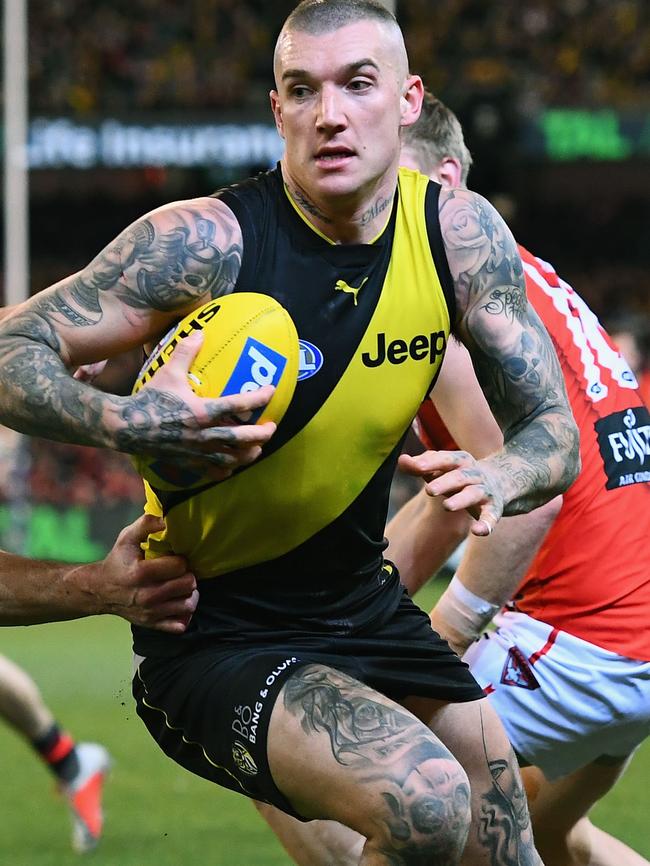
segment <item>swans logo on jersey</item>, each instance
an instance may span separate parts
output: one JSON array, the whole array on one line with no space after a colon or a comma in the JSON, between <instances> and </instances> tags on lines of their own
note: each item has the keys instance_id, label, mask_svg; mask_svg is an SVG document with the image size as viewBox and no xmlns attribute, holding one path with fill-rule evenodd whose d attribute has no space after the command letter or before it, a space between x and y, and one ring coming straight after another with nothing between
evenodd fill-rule
<instances>
[{"instance_id":1,"label":"swans logo on jersey","mask_svg":"<svg viewBox=\"0 0 650 866\"><path fill-rule=\"evenodd\" d=\"M320 370L323 364L323 355L319 348L310 342L301 339L299 340L300 354L298 380L299 381L312 377Z\"/></svg>"},{"instance_id":2,"label":"swans logo on jersey","mask_svg":"<svg viewBox=\"0 0 650 866\"><path fill-rule=\"evenodd\" d=\"M441 330L428 335L422 334L414 336L409 342L402 339L395 339L387 343L386 335L383 331L377 334L377 344L373 353L365 352L361 355L363 363L366 367L378 367L386 361L391 364L398 365L410 358L417 361L427 359L430 364L434 364L436 360L444 354L447 343L445 332Z\"/></svg>"},{"instance_id":3,"label":"swans logo on jersey","mask_svg":"<svg viewBox=\"0 0 650 866\"><path fill-rule=\"evenodd\" d=\"M534 690L540 687L538 682L533 672L529 661L521 650L516 646L511 646L508 652L501 676L501 684L522 688L529 690Z\"/></svg>"},{"instance_id":4,"label":"swans logo on jersey","mask_svg":"<svg viewBox=\"0 0 650 866\"><path fill-rule=\"evenodd\" d=\"M250 776L254 776L258 774L258 769L254 760L244 745L238 741L234 741L232 748L232 754L233 760L238 770L244 774Z\"/></svg>"},{"instance_id":5,"label":"swans logo on jersey","mask_svg":"<svg viewBox=\"0 0 650 866\"><path fill-rule=\"evenodd\" d=\"M287 364L287 358L252 337L248 337L241 354L220 396L227 396L254 391L265 385L277 385ZM263 411L263 406L253 413L248 423L255 423Z\"/></svg>"},{"instance_id":6,"label":"swans logo on jersey","mask_svg":"<svg viewBox=\"0 0 650 866\"><path fill-rule=\"evenodd\" d=\"M595 428L607 478L606 489L612 489L633 484L650 482L650 414L644 405L613 413L596 421Z\"/></svg>"}]
</instances>

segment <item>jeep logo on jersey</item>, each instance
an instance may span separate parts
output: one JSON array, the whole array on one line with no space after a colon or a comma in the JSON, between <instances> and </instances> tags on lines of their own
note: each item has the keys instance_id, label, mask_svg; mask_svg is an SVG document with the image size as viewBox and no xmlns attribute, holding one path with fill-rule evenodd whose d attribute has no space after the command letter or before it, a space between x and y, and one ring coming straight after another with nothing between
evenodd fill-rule
<instances>
[{"instance_id":1,"label":"jeep logo on jersey","mask_svg":"<svg viewBox=\"0 0 650 866\"><path fill-rule=\"evenodd\" d=\"M287 360L284 356L252 337L248 337L241 354L220 396L226 396L254 391L265 385L277 385L285 368ZM263 407L253 412L249 423L255 423L263 411Z\"/></svg>"},{"instance_id":2,"label":"jeep logo on jersey","mask_svg":"<svg viewBox=\"0 0 650 866\"><path fill-rule=\"evenodd\" d=\"M409 342L402 339L395 339L387 343L386 334L382 332L377 334L377 345L374 352L364 352L361 359L366 367L378 367L386 361L392 364L401 364L409 358L416 360L428 359L430 364L434 364L437 358L443 356L447 343L445 331L439 331L425 335L421 334L413 337Z\"/></svg>"},{"instance_id":3,"label":"jeep logo on jersey","mask_svg":"<svg viewBox=\"0 0 650 866\"><path fill-rule=\"evenodd\" d=\"M644 405L613 413L598 420L595 424L599 447L607 478L606 489L612 489L633 484L650 482L650 414Z\"/></svg>"},{"instance_id":4,"label":"jeep logo on jersey","mask_svg":"<svg viewBox=\"0 0 650 866\"><path fill-rule=\"evenodd\" d=\"M320 370L323 364L323 355L319 348L310 342L300 339L299 344L300 351L298 381L304 380L313 376Z\"/></svg>"}]
</instances>

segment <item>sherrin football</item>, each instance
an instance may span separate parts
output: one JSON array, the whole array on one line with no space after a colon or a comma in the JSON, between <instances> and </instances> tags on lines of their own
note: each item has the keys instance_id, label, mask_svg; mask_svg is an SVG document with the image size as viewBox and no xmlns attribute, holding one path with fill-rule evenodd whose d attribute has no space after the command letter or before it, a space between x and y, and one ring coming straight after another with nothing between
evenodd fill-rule
<instances>
[{"instance_id":1,"label":"sherrin football","mask_svg":"<svg viewBox=\"0 0 650 866\"><path fill-rule=\"evenodd\" d=\"M204 332L203 344L188 373L189 383L196 394L202 397L216 397L244 393L268 384L275 385L275 393L266 407L256 411L247 423L279 422L290 404L297 381L300 351L297 332L289 314L274 298L263 294L242 292L232 294L210 301L180 321L161 341L148 358L138 376L132 392L137 393L169 359L179 341L197 329ZM154 489L169 490L187 489L205 484L206 478L198 472L158 458L138 454L134 459L137 471Z\"/></svg>"}]
</instances>

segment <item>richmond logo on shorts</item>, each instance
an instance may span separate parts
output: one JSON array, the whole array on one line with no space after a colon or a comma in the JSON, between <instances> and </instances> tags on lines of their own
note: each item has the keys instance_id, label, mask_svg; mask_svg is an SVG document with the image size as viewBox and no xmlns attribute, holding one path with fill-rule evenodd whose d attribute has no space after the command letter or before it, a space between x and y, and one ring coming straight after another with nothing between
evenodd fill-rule
<instances>
[{"instance_id":1,"label":"richmond logo on shorts","mask_svg":"<svg viewBox=\"0 0 650 866\"><path fill-rule=\"evenodd\" d=\"M255 776L259 772L255 762L250 753L242 743L235 741L232 747L232 754L234 762L238 770L248 776Z\"/></svg>"},{"instance_id":2,"label":"richmond logo on shorts","mask_svg":"<svg viewBox=\"0 0 650 866\"><path fill-rule=\"evenodd\" d=\"M650 414L645 406L639 406L617 412L600 419L595 424L595 429L607 479L606 488L611 489L639 483L650 482Z\"/></svg>"}]
</instances>

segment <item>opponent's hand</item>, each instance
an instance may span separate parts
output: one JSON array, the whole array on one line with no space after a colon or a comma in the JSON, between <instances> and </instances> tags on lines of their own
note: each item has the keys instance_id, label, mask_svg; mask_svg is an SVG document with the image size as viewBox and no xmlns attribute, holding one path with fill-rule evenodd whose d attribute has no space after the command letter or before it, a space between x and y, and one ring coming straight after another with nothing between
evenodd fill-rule
<instances>
[{"instance_id":1,"label":"opponent's hand","mask_svg":"<svg viewBox=\"0 0 650 866\"><path fill-rule=\"evenodd\" d=\"M243 423L252 411L267 405L275 391L270 385L246 393L213 399L198 397L189 385L187 373L202 344L203 334L195 332L179 342L169 360L138 393L129 397L121 417L126 424L116 435L118 449L129 452L171 458L193 468L198 468L211 478L218 480L228 477L237 468L251 463L261 454L261 446L269 440L277 426L272 422L254 425Z\"/></svg>"},{"instance_id":2,"label":"opponent's hand","mask_svg":"<svg viewBox=\"0 0 650 866\"><path fill-rule=\"evenodd\" d=\"M474 518L469 530L476 536L486 536L490 534L503 513L504 499L498 480L498 474L494 471L490 471L488 460L478 461L465 451L427 451L414 457L404 454L400 456L398 465L403 472L424 478L426 491L430 496L443 496L443 506L446 510L454 512L465 509Z\"/></svg>"},{"instance_id":3,"label":"opponent's hand","mask_svg":"<svg viewBox=\"0 0 650 866\"><path fill-rule=\"evenodd\" d=\"M121 532L112 549L103 561L89 566L82 566L70 576L82 585L82 591L95 597L95 612L116 614L134 624L174 634L181 634L187 627L199 601L195 576L188 571L186 562L182 556L170 555L145 561L141 545L150 534L164 529L164 520L146 513Z\"/></svg>"}]
</instances>

